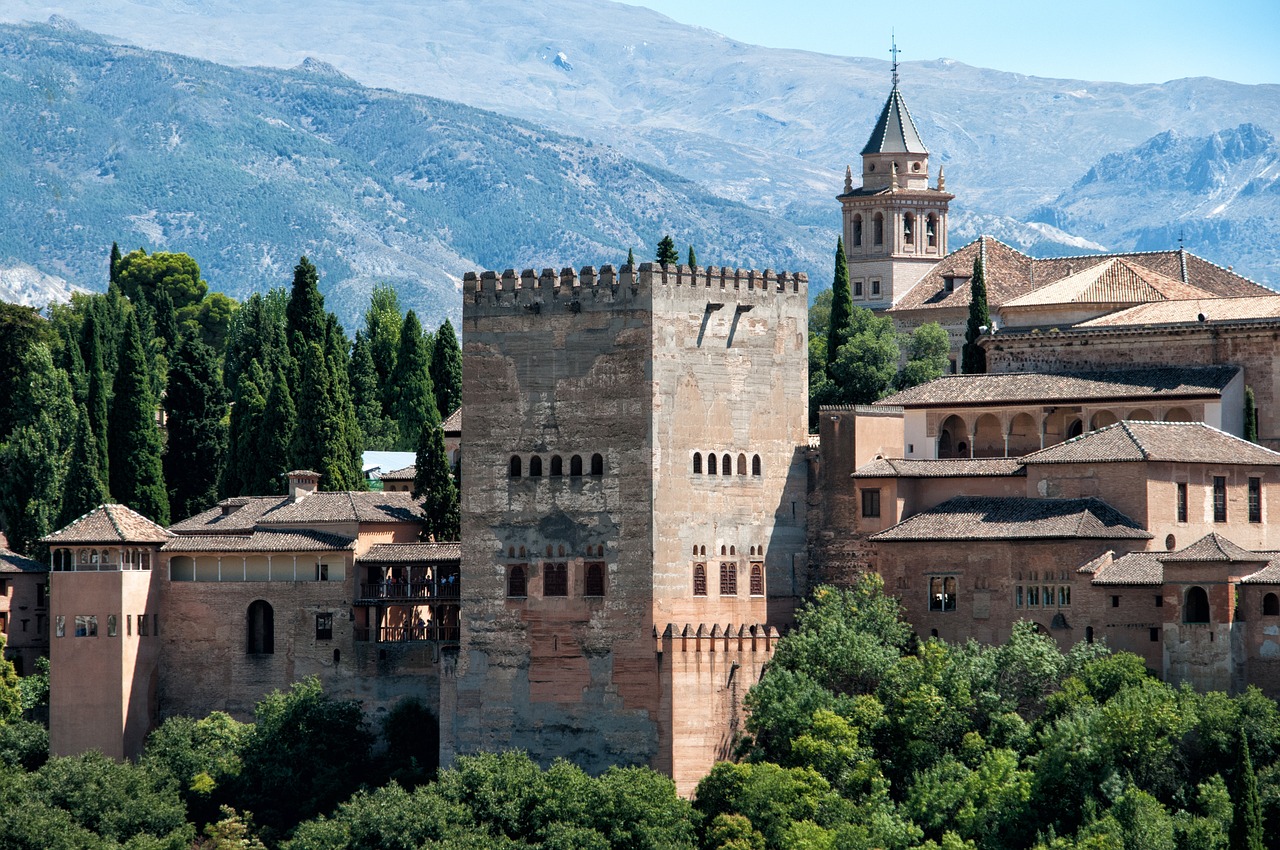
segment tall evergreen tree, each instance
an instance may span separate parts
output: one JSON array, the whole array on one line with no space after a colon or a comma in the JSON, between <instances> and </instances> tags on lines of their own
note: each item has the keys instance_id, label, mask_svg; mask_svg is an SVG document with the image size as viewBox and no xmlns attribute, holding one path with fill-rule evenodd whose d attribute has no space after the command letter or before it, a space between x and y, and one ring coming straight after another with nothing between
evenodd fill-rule
<instances>
[{"instance_id":1,"label":"tall evergreen tree","mask_svg":"<svg viewBox=\"0 0 1280 850\"><path fill-rule=\"evenodd\" d=\"M422 429L429 422L439 424L440 418L435 402L435 395L429 371L429 358L420 324L414 311L410 310L406 315L400 334L400 347L393 381L396 397L393 411L400 433L396 450L410 451L415 449Z\"/></svg>"},{"instance_id":2,"label":"tall evergreen tree","mask_svg":"<svg viewBox=\"0 0 1280 850\"><path fill-rule=\"evenodd\" d=\"M227 453L228 428L225 420L228 411L226 395L219 372L215 353L196 334L184 334L175 349L169 371L166 398L168 417L168 442L165 455L165 470L169 488L170 516L177 518L191 517L215 503Z\"/></svg>"},{"instance_id":3,"label":"tall evergreen tree","mask_svg":"<svg viewBox=\"0 0 1280 850\"><path fill-rule=\"evenodd\" d=\"M966 342L962 349L962 372L968 374L986 372L986 359L985 352L978 342L983 332L981 328L990 327L991 321L988 307L985 280L985 272L981 253L975 259L970 283L971 289L968 320L965 337Z\"/></svg>"},{"instance_id":4,"label":"tall evergreen tree","mask_svg":"<svg viewBox=\"0 0 1280 850\"><path fill-rule=\"evenodd\" d=\"M1258 414L1255 395L1251 386L1246 386L1245 391L1244 414L1244 438L1254 443L1258 443Z\"/></svg>"},{"instance_id":5,"label":"tall evergreen tree","mask_svg":"<svg viewBox=\"0 0 1280 850\"><path fill-rule=\"evenodd\" d=\"M415 462L416 467L413 494L414 498L422 500L424 513L424 531L438 541L454 541L460 538L460 525L459 495L451 474L441 428L436 423L426 423L417 442Z\"/></svg>"},{"instance_id":6,"label":"tall evergreen tree","mask_svg":"<svg viewBox=\"0 0 1280 850\"><path fill-rule=\"evenodd\" d=\"M1231 850L1264 850L1264 837L1256 774L1253 767L1247 736L1241 733L1233 779L1232 798L1233 814L1229 832Z\"/></svg>"},{"instance_id":7,"label":"tall evergreen tree","mask_svg":"<svg viewBox=\"0 0 1280 850\"><path fill-rule=\"evenodd\" d=\"M58 527L64 526L98 506L109 501L110 497L103 483L104 477L98 465L97 439L89 424L89 418L85 404L78 407L77 425L69 459L61 509L57 522Z\"/></svg>"},{"instance_id":8,"label":"tall evergreen tree","mask_svg":"<svg viewBox=\"0 0 1280 850\"><path fill-rule=\"evenodd\" d=\"M629 248L628 252L626 265L630 267L634 268L635 264L634 253L633 249Z\"/></svg>"},{"instance_id":9,"label":"tall evergreen tree","mask_svg":"<svg viewBox=\"0 0 1280 850\"><path fill-rule=\"evenodd\" d=\"M376 381L382 395L382 416L392 418L395 397L392 379L395 371L396 360L400 342L400 333L404 318L395 289L388 284L374 287L370 300L370 304L365 314L365 334L368 340L376 374Z\"/></svg>"},{"instance_id":10,"label":"tall evergreen tree","mask_svg":"<svg viewBox=\"0 0 1280 850\"><path fill-rule=\"evenodd\" d=\"M126 313L131 312L132 308L118 285L110 285L106 294L93 296L87 304L87 309L94 312L97 328L97 332L100 336L104 370L109 382L109 389L119 368L119 357L124 330Z\"/></svg>"},{"instance_id":11,"label":"tall evergreen tree","mask_svg":"<svg viewBox=\"0 0 1280 850\"><path fill-rule=\"evenodd\" d=\"M364 443L367 450L391 451L398 437L398 430L394 421L382 413L382 394L378 384L370 343L363 331L358 330L352 351L350 378L353 404L355 408L357 420L364 436Z\"/></svg>"},{"instance_id":12,"label":"tall evergreen tree","mask_svg":"<svg viewBox=\"0 0 1280 850\"><path fill-rule=\"evenodd\" d=\"M435 335L434 348L430 365L430 371L436 402L437 411L442 419L451 415L461 404L462 378L462 358L456 334L450 321L446 318Z\"/></svg>"},{"instance_id":13,"label":"tall evergreen tree","mask_svg":"<svg viewBox=\"0 0 1280 850\"><path fill-rule=\"evenodd\" d=\"M687 254L687 265L692 269L697 269L697 258L693 246L689 244Z\"/></svg>"},{"instance_id":14,"label":"tall evergreen tree","mask_svg":"<svg viewBox=\"0 0 1280 850\"><path fill-rule=\"evenodd\" d=\"M239 375L248 368L251 361L256 360L263 369L273 362L278 353L289 354L285 332L285 313L289 299L288 293L282 288L276 288L264 293L253 293L232 316L225 347L224 384L234 395Z\"/></svg>"},{"instance_id":15,"label":"tall evergreen tree","mask_svg":"<svg viewBox=\"0 0 1280 850\"><path fill-rule=\"evenodd\" d=\"M327 316L326 339L326 358L331 381L332 407L334 411L336 432L334 444L335 462L344 467L343 482L332 489L362 489L364 484L362 459L364 448L363 433L359 426L353 401L349 376L350 366L349 343L336 316L331 313Z\"/></svg>"},{"instance_id":16,"label":"tall evergreen tree","mask_svg":"<svg viewBox=\"0 0 1280 850\"><path fill-rule=\"evenodd\" d=\"M280 474L295 467L291 464L293 440L298 427L297 409L290 393L290 382L285 370L287 354L283 353L277 357L273 371L268 375L269 383L262 423L258 431L258 463L254 468L255 475L247 479L250 493L264 495L283 493L285 484Z\"/></svg>"},{"instance_id":17,"label":"tall evergreen tree","mask_svg":"<svg viewBox=\"0 0 1280 850\"><path fill-rule=\"evenodd\" d=\"M109 471L110 491L114 498L161 525L169 525L169 502L163 471L163 439L155 420L157 409L151 365L145 351L135 315L129 311L126 318L109 427Z\"/></svg>"},{"instance_id":18,"label":"tall evergreen tree","mask_svg":"<svg viewBox=\"0 0 1280 850\"><path fill-rule=\"evenodd\" d=\"M679 256L673 238L668 234L663 237L658 244L656 256L656 261L661 264L668 265L677 265L679 262Z\"/></svg>"},{"instance_id":19,"label":"tall evergreen tree","mask_svg":"<svg viewBox=\"0 0 1280 850\"><path fill-rule=\"evenodd\" d=\"M324 345L326 322L323 295L319 292L317 268L303 255L295 268L291 293L286 312L286 336L292 355L299 360L307 345L313 343Z\"/></svg>"},{"instance_id":20,"label":"tall evergreen tree","mask_svg":"<svg viewBox=\"0 0 1280 850\"><path fill-rule=\"evenodd\" d=\"M262 460L259 455L260 443L260 429L265 428L266 394L269 390L269 380L265 375L259 362L255 357L241 373L234 388L230 410L227 451L220 491L224 497L244 495L267 495L267 493L255 493L250 485Z\"/></svg>"},{"instance_id":21,"label":"tall evergreen tree","mask_svg":"<svg viewBox=\"0 0 1280 850\"><path fill-rule=\"evenodd\" d=\"M118 283L119 272L119 268L122 257L122 255L117 242L113 241L110 252L109 269L109 283Z\"/></svg>"},{"instance_id":22,"label":"tall evergreen tree","mask_svg":"<svg viewBox=\"0 0 1280 850\"><path fill-rule=\"evenodd\" d=\"M309 469L321 473L321 488L328 490L342 490L357 489L360 475L353 476L340 414L335 403L334 382L325 353L318 344L312 342L303 353L300 371L300 389L297 404L297 421L292 448L292 467Z\"/></svg>"},{"instance_id":23,"label":"tall evergreen tree","mask_svg":"<svg viewBox=\"0 0 1280 850\"><path fill-rule=\"evenodd\" d=\"M838 358L840 347L847 343L853 331L852 321L853 307L846 256L843 247L842 238L838 237L836 252L826 350L828 375L830 376L832 365Z\"/></svg>"},{"instance_id":24,"label":"tall evergreen tree","mask_svg":"<svg viewBox=\"0 0 1280 850\"><path fill-rule=\"evenodd\" d=\"M86 409L88 417L88 429L95 435L98 457L94 466L105 486L109 481L109 461L108 412L111 381L105 370L104 341L96 311L88 311L82 329L85 367L87 375Z\"/></svg>"}]
</instances>

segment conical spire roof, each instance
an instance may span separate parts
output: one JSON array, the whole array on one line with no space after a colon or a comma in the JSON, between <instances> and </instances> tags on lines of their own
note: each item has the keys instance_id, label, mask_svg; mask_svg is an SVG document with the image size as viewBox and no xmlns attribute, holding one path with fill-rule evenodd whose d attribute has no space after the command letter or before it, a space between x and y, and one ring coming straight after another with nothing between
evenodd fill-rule
<instances>
[{"instance_id":1,"label":"conical spire roof","mask_svg":"<svg viewBox=\"0 0 1280 850\"><path fill-rule=\"evenodd\" d=\"M895 83L867 144L860 153L864 155L880 153L895 153L928 154L898 88Z\"/></svg>"}]
</instances>

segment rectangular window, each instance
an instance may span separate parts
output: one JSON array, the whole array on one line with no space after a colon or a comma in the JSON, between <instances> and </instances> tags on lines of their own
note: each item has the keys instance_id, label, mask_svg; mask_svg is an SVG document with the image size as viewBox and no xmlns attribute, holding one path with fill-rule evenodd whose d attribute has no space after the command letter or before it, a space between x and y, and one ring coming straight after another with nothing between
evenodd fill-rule
<instances>
[{"instance_id":1,"label":"rectangular window","mask_svg":"<svg viewBox=\"0 0 1280 850\"><path fill-rule=\"evenodd\" d=\"M1213 479L1213 500L1214 522L1227 522L1226 479L1224 476L1215 476Z\"/></svg>"},{"instance_id":2,"label":"rectangular window","mask_svg":"<svg viewBox=\"0 0 1280 850\"><path fill-rule=\"evenodd\" d=\"M568 595L567 564L563 563L549 563L544 565L544 577L543 596L548 597L563 597Z\"/></svg>"},{"instance_id":3,"label":"rectangular window","mask_svg":"<svg viewBox=\"0 0 1280 850\"><path fill-rule=\"evenodd\" d=\"M1058 592L1058 603L1059 607L1070 607L1071 603L1071 587L1068 585L1060 585Z\"/></svg>"},{"instance_id":4,"label":"rectangular window","mask_svg":"<svg viewBox=\"0 0 1280 850\"><path fill-rule=\"evenodd\" d=\"M764 585L764 566L763 562L752 562L750 565L750 595L755 596L763 596L765 592Z\"/></svg>"},{"instance_id":5,"label":"rectangular window","mask_svg":"<svg viewBox=\"0 0 1280 850\"><path fill-rule=\"evenodd\" d=\"M7 632L8 626L8 614L4 612L0 612L0 632Z\"/></svg>"},{"instance_id":6,"label":"rectangular window","mask_svg":"<svg viewBox=\"0 0 1280 850\"><path fill-rule=\"evenodd\" d=\"M57 615L55 621L55 636L60 638L65 636L65 616L61 615Z\"/></svg>"},{"instance_id":7,"label":"rectangular window","mask_svg":"<svg viewBox=\"0 0 1280 850\"><path fill-rule=\"evenodd\" d=\"M47 597L48 585L44 582L40 582L36 588L37 592L36 607L45 607L47 604Z\"/></svg>"},{"instance_id":8,"label":"rectangular window","mask_svg":"<svg viewBox=\"0 0 1280 850\"><path fill-rule=\"evenodd\" d=\"M114 637L118 636L118 616L114 614L111 614L107 616L106 628L108 637Z\"/></svg>"},{"instance_id":9,"label":"rectangular window","mask_svg":"<svg viewBox=\"0 0 1280 850\"><path fill-rule=\"evenodd\" d=\"M1040 607L1040 591L1038 586L1031 585L1027 589L1027 608L1036 608Z\"/></svg>"},{"instance_id":10,"label":"rectangular window","mask_svg":"<svg viewBox=\"0 0 1280 850\"><path fill-rule=\"evenodd\" d=\"M863 282L860 280L854 282L853 297L856 298L863 298Z\"/></svg>"},{"instance_id":11,"label":"rectangular window","mask_svg":"<svg viewBox=\"0 0 1280 850\"><path fill-rule=\"evenodd\" d=\"M862 489L862 516L865 518L879 518L881 514L880 505L880 489Z\"/></svg>"},{"instance_id":12,"label":"rectangular window","mask_svg":"<svg viewBox=\"0 0 1280 850\"><path fill-rule=\"evenodd\" d=\"M149 636L148 623L148 615L144 614L137 615L138 627L138 634L140 637Z\"/></svg>"},{"instance_id":13,"label":"rectangular window","mask_svg":"<svg viewBox=\"0 0 1280 850\"><path fill-rule=\"evenodd\" d=\"M720 595L725 596L737 596L736 577L736 562L726 561L720 563Z\"/></svg>"},{"instance_id":14,"label":"rectangular window","mask_svg":"<svg viewBox=\"0 0 1280 850\"><path fill-rule=\"evenodd\" d=\"M1163 607L1163 596L1158 594L1154 598L1154 603L1157 608Z\"/></svg>"},{"instance_id":15,"label":"rectangular window","mask_svg":"<svg viewBox=\"0 0 1280 850\"><path fill-rule=\"evenodd\" d=\"M316 623L315 632L316 640L332 640L333 636L333 613L321 613L316 615Z\"/></svg>"},{"instance_id":16,"label":"rectangular window","mask_svg":"<svg viewBox=\"0 0 1280 850\"><path fill-rule=\"evenodd\" d=\"M707 584L706 565L702 563L697 563L694 565L693 582L693 592L695 596L707 596Z\"/></svg>"},{"instance_id":17,"label":"rectangular window","mask_svg":"<svg viewBox=\"0 0 1280 850\"><path fill-rule=\"evenodd\" d=\"M1261 483L1261 479L1256 477L1250 477L1248 480L1248 500L1249 522L1254 523L1260 523L1262 520L1262 511L1261 496L1262 490Z\"/></svg>"},{"instance_id":18,"label":"rectangular window","mask_svg":"<svg viewBox=\"0 0 1280 850\"><path fill-rule=\"evenodd\" d=\"M133 632L133 620L132 615L126 615L126 636L132 636Z\"/></svg>"},{"instance_id":19,"label":"rectangular window","mask_svg":"<svg viewBox=\"0 0 1280 850\"><path fill-rule=\"evenodd\" d=\"M1184 523L1188 521L1188 505L1187 482L1178 482L1176 485L1176 498L1177 522Z\"/></svg>"},{"instance_id":20,"label":"rectangular window","mask_svg":"<svg viewBox=\"0 0 1280 850\"><path fill-rule=\"evenodd\" d=\"M1110 606L1113 608L1118 608L1120 604L1120 597L1117 595L1112 595L1110 598Z\"/></svg>"},{"instance_id":21,"label":"rectangular window","mask_svg":"<svg viewBox=\"0 0 1280 850\"><path fill-rule=\"evenodd\" d=\"M1160 629L1157 627L1153 627L1149 629L1149 637L1151 642L1159 642L1160 638Z\"/></svg>"},{"instance_id":22,"label":"rectangular window","mask_svg":"<svg viewBox=\"0 0 1280 850\"><path fill-rule=\"evenodd\" d=\"M7 596L11 595L12 585L10 579L0 579L0 595Z\"/></svg>"},{"instance_id":23,"label":"rectangular window","mask_svg":"<svg viewBox=\"0 0 1280 850\"><path fill-rule=\"evenodd\" d=\"M329 566L326 564L321 562L316 564L316 581L328 581L329 573Z\"/></svg>"},{"instance_id":24,"label":"rectangular window","mask_svg":"<svg viewBox=\"0 0 1280 850\"><path fill-rule=\"evenodd\" d=\"M937 612L947 612L956 610L957 594L957 580L955 576L935 576L930 578L929 610Z\"/></svg>"},{"instance_id":25,"label":"rectangular window","mask_svg":"<svg viewBox=\"0 0 1280 850\"><path fill-rule=\"evenodd\" d=\"M1020 609L1024 607L1024 587L1020 585L1015 587L1015 607Z\"/></svg>"},{"instance_id":26,"label":"rectangular window","mask_svg":"<svg viewBox=\"0 0 1280 850\"><path fill-rule=\"evenodd\" d=\"M97 615L75 615L75 637L98 637Z\"/></svg>"},{"instance_id":27,"label":"rectangular window","mask_svg":"<svg viewBox=\"0 0 1280 850\"><path fill-rule=\"evenodd\" d=\"M870 292L872 297L879 296L881 291L880 280L872 280L871 283Z\"/></svg>"}]
</instances>

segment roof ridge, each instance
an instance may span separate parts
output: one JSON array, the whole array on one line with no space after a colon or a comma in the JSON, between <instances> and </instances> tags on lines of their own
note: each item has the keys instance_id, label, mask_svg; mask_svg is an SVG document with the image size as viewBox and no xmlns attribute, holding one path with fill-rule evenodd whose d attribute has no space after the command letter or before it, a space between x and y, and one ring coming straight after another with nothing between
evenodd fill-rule
<instances>
[{"instance_id":1,"label":"roof ridge","mask_svg":"<svg viewBox=\"0 0 1280 850\"><path fill-rule=\"evenodd\" d=\"M1128 420L1121 420L1119 423L1141 454L1144 461L1148 461L1152 458L1150 452L1145 446L1137 434L1130 428Z\"/></svg>"},{"instance_id":2,"label":"roof ridge","mask_svg":"<svg viewBox=\"0 0 1280 850\"><path fill-rule=\"evenodd\" d=\"M125 536L117 521L111 508L113 506L106 505L102 506L108 519L118 536L123 540Z\"/></svg>"}]
</instances>

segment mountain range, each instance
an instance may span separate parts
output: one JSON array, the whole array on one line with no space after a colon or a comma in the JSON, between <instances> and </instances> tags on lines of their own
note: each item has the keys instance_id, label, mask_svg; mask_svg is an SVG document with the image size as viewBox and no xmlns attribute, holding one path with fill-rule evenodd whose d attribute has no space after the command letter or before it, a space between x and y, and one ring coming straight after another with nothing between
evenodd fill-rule
<instances>
[{"instance_id":1,"label":"mountain range","mask_svg":"<svg viewBox=\"0 0 1280 850\"><path fill-rule=\"evenodd\" d=\"M458 0L313 0L304 6L282 0L7 0L0 18L41 20L54 10L113 38L235 65L282 65L319 78L379 86L461 102L525 121L514 126L550 128L558 142L579 144L685 183L707 201L727 201L737 213L771 225L769 234L689 232L669 221L679 243L697 243L700 259L797 268L822 281L829 277L844 165L853 164L889 88L888 62L752 46L697 27L684 26L647 9L599 0L490 0L481 4ZM1143 85L1037 78L940 59L901 64L902 89L937 167L946 166L948 190L957 194L952 221L952 245L982 232L1038 254L1172 247L1181 236L1189 250L1265 282L1280 285L1280 226L1274 180L1280 117L1280 85L1242 85L1203 77ZM538 224L530 223L524 249L495 262L476 256L448 230L434 234L464 260L447 271L481 265L558 265L600 261L586 250L572 258L542 244ZM588 238L585 244L649 246L653 230L638 227L625 239ZM734 237L761 247L755 254L705 256L704 245L729 251ZM1216 175L1211 204L1204 184L1185 178L1197 174ZM509 228L517 210L485 206ZM620 198L627 187L604 182L598 195ZM1233 148L1233 137L1253 141ZM1154 155L1160 167L1142 167Z\"/></svg>"}]
</instances>

